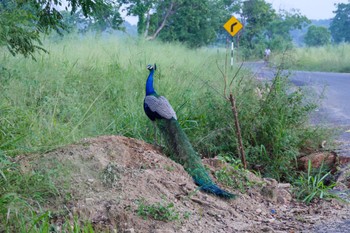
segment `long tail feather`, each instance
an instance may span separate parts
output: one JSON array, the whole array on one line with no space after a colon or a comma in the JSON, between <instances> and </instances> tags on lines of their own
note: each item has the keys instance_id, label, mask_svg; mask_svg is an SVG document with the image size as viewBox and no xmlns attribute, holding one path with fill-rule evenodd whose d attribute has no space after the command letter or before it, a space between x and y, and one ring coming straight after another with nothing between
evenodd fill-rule
<instances>
[{"instance_id":1,"label":"long tail feather","mask_svg":"<svg viewBox=\"0 0 350 233\"><path fill-rule=\"evenodd\" d=\"M175 161L181 164L187 172L191 175L195 182L203 191L214 194L220 197L227 198L233 198L236 196L220 188L214 183L205 169L200 158L194 150L186 135L181 128L177 120L173 119L170 120L162 119L156 121L159 128L162 134L166 141L168 149L170 150L171 158Z\"/></svg>"}]
</instances>

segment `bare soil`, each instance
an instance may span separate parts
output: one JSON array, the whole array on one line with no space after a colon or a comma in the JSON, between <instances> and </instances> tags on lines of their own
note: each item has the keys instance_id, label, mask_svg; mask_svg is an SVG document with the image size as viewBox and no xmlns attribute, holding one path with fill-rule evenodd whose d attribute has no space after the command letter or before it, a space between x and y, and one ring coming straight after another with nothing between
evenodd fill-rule
<instances>
[{"instance_id":1,"label":"bare soil","mask_svg":"<svg viewBox=\"0 0 350 233\"><path fill-rule=\"evenodd\" d=\"M220 186L237 194L238 198L234 200L224 200L212 195L201 192L181 165L174 162L161 153L159 149L141 141L120 136L100 136L102 137L85 139L78 143L40 155L23 156L18 159L24 172L34 169L45 169L57 172L55 181L60 193L58 197L54 198L42 208L52 211L53 223L59 227L65 219L78 215L80 220L90 220L97 231L110 232L156 232L160 233L183 232L213 233L224 232L311 232L321 224L326 225L331 222L350 219L349 207L346 203L335 200L320 200L307 206L293 199L290 184L278 184L275 180L259 178L252 173L247 172L244 181L239 181L244 187L234 190L219 183ZM148 204L162 203L166 204L173 203L172 211L178 214L178 219L170 221L162 221L140 216L138 209L141 202ZM212 174L222 168L233 169L216 159L205 159L204 162Z\"/></svg>"}]
</instances>

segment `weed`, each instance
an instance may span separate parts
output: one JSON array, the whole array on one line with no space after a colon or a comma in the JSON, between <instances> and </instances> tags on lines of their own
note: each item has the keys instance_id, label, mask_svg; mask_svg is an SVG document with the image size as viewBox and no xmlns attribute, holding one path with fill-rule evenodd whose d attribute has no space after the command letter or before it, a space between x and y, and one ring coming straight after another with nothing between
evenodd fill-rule
<instances>
[{"instance_id":1,"label":"weed","mask_svg":"<svg viewBox=\"0 0 350 233\"><path fill-rule=\"evenodd\" d=\"M74 233L78 232L85 233L92 233L96 232L93 227L92 223L88 221L80 221L77 216L74 216L72 221L71 221L67 218L65 218L63 223L60 225L56 225L51 223L52 217L50 212L45 212L45 213L38 216L34 214L31 222L27 224L30 227L22 232L26 232L31 233L44 232L57 232Z\"/></svg>"},{"instance_id":2,"label":"weed","mask_svg":"<svg viewBox=\"0 0 350 233\"><path fill-rule=\"evenodd\" d=\"M307 174L303 174L299 176L299 177L295 182L296 190L296 197L301 200L307 204L309 204L313 199L318 198L323 198L334 197L334 195L329 192L334 186L336 184L326 185L324 182L326 178L330 175L330 171L325 173L322 165L314 174L312 167L311 160L309 160L308 163L308 169Z\"/></svg>"},{"instance_id":3,"label":"weed","mask_svg":"<svg viewBox=\"0 0 350 233\"><path fill-rule=\"evenodd\" d=\"M107 187L111 188L116 186L116 182L121 178L118 175L118 168L115 164L109 163L103 171L102 174L102 183Z\"/></svg>"},{"instance_id":4,"label":"weed","mask_svg":"<svg viewBox=\"0 0 350 233\"><path fill-rule=\"evenodd\" d=\"M245 192L247 188L252 186L256 184L255 183L249 180L247 176L247 171L244 169L242 164L240 160L232 158L232 156L228 155L223 155L218 158L224 161L229 163L229 165L227 168L226 166L219 170L215 171L215 176L219 182L225 185L233 188L238 189L242 192Z\"/></svg>"},{"instance_id":5,"label":"weed","mask_svg":"<svg viewBox=\"0 0 350 233\"><path fill-rule=\"evenodd\" d=\"M150 205L146 204L144 200L140 200L139 202L138 200L138 205L137 214L143 218L146 219L150 217L156 220L165 221L165 222L170 221L179 220L179 212L175 210L174 205L173 203L162 203L158 202Z\"/></svg>"},{"instance_id":6,"label":"weed","mask_svg":"<svg viewBox=\"0 0 350 233\"><path fill-rule=\"evenodd\" d=\"M174 171L176 169L172 166L167 165L163 168L166 170L170 172Z\"/></svg>"},{"instance_id":7,"label":"weed","mask_svg":"<svg viewBox=\"0 0 350 233\"><path fill-rule=\"evenodd\" d=\"M191 214L191 212L187 211L185 211L183 215L183 218L187 220L188 219L190 218Z\"/></svg>"},{"instance_id":8,"label":"weed","mask_svg":"<svg viewBox=\"0 0 350 233\"><path fill-rule=\"evenodd\" d=\"M0 177L0 226L6 226L6 230L24 232L20 229L26 229L25 227L30 220L29 216L33 216L35 209L40 209L42 204L47 202L47 200L58 195L58 191L48 174L40 171L32 171L29 173L23 173L17 164L10 161L10 159L4 155L0 155L0 170L2 175Z\"/></svg>"}]
</instances>

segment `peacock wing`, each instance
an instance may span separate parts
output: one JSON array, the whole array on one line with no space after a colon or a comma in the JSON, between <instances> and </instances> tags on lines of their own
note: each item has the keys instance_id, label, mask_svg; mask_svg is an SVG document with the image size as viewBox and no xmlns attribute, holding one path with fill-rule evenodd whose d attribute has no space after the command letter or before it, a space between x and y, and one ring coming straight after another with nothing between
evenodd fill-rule
<instances>
[{"instance_id":1,"label":"peacock wing","mask_svg":"<svg viewBox=\"0 0 350 233\"><path fill-rule=\"evenodd\" d=\"M163 118L167 119L171 119L172 118L177 119L176 113L175 112L167 99L163 96L158 96L158 97L150 95L151 96L146 96L144 101L145 103L149 108L152 112L155 112Z\"/></svg>"}]
</instances>

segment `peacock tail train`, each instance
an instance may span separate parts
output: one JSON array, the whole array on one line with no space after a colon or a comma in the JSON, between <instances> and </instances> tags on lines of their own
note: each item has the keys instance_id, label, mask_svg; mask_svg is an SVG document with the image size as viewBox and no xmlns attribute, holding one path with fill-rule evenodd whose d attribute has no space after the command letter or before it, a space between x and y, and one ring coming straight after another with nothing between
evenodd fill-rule
<instances>
[{"instance_id":1,"label":"peacock tail train","mask_svg":"<svg viewBox=\"0 0 350 233\"><path fill-rule=\"evenodd\" d=\"M173 119L158 119L154 122L156 122L157 126L160 130L162 135L165 140L170 153L171 159L178 163L182 165L187 172L191 175L194 181L200 188L200 190L210 193L214 194L220 197L229 199L237 197L235 195L219 188L213 181L207 172L200 158L195 151L192 146L187 136L184 132L176 119L172 118Z\"/></svg>"}]
</instances>

